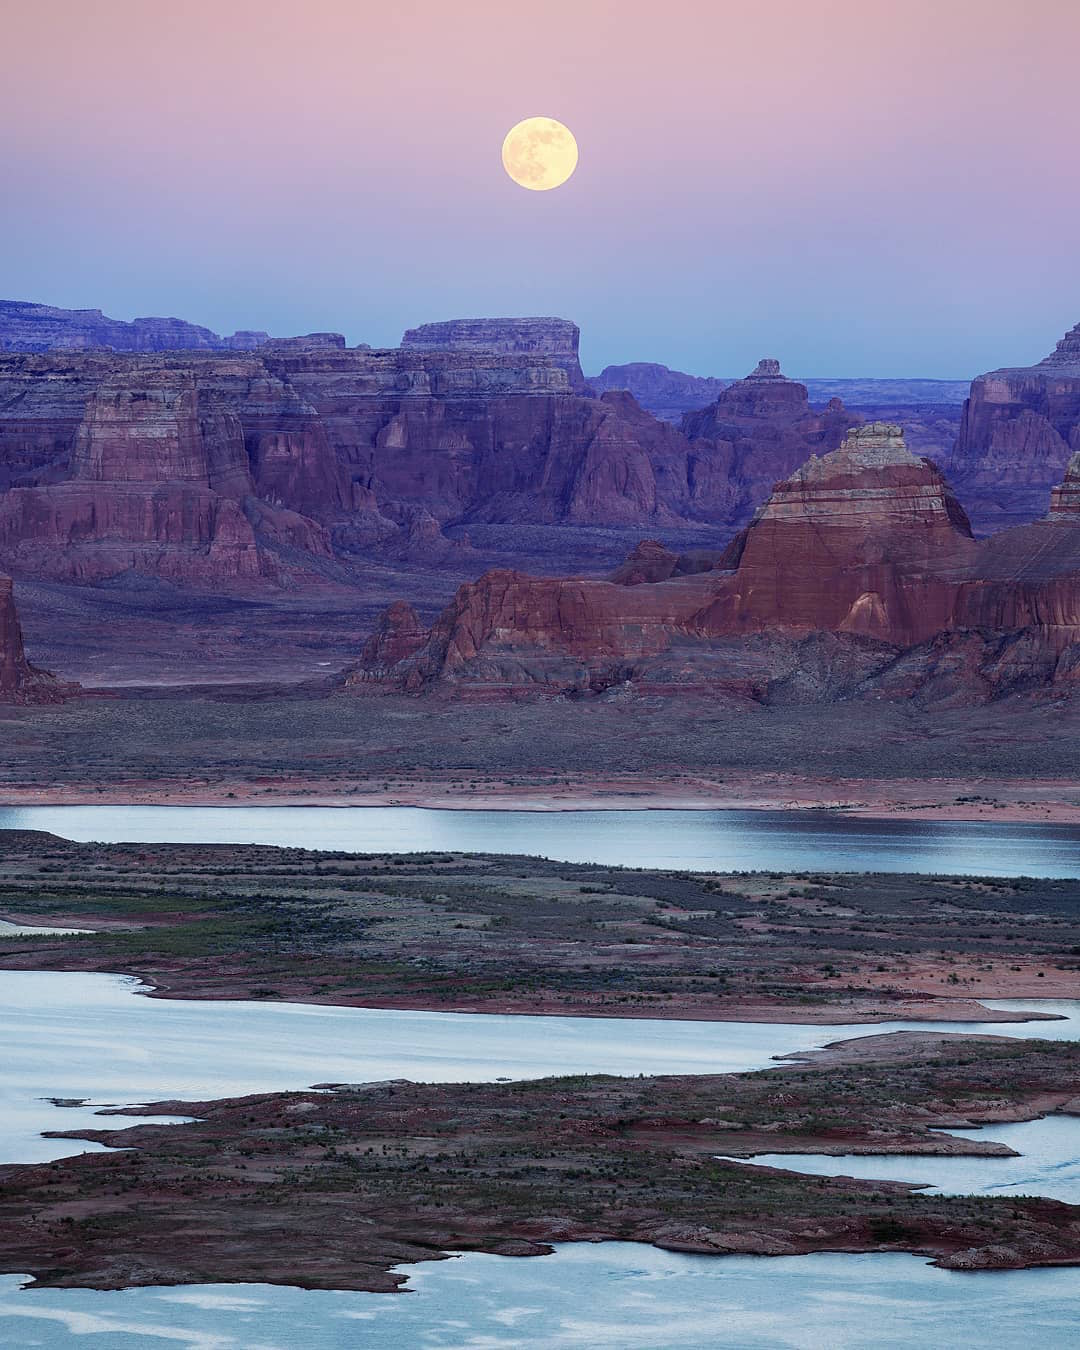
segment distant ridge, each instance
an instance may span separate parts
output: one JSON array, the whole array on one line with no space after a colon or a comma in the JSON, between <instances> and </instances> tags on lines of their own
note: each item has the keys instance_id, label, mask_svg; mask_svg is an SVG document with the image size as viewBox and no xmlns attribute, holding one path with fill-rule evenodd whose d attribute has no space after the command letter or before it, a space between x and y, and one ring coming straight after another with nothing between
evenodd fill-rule
<instances>
[{"instance_id":1,"label":"distant ridge","mask_svg":"<svg viewBox=\"0 0 1080 1350\"><path fill-rule=\"evenodd\" d=\"M190 350L250 351L268 341L270 335L261 331L242 331L223 337L204 327L173 317L141 317L128 322L110 318L97 309L71 310L30 302L0 300L0 351L39 353L55 350L99 348L133 352L150 352Z\"/></svg>"},{"instance_id":2,"label":"distant ridge","mask_svg":"<svg viewBox=\"0 0 1080 1350\"><path fill-rule=\"evenodd\" d=\"M629 390L641 406L660 419L677 424L683 415L714 403L723 391L735 382L733 378L698 377L654 363L637 362L606 367L599 375L587 377L587 384L597 393L621 389ZM847 407L871 409L955 405L958 411L968 394L968 381L927 379L928 378L803 378L797 381L805 386L812 403L827 403L834 397L841 399Z\"/></svg>"}]
</instances>

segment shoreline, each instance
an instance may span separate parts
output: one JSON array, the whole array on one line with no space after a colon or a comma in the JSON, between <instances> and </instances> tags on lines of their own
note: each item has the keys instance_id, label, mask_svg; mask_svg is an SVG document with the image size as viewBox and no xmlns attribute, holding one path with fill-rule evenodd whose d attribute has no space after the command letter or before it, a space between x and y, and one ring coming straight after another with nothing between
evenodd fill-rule
<instances>
[{"instance_id":1,"label":"shoreline","mask_svg":"<svg viewBox=\"0 0 1080 1350\"><path fill-rule=\"evenodd\" d=\"M511 997L493 998L482 1005L429 1000L407 995L336 997L315 993L301 981L274 999L251 998L249 976L226 979L210 992L191 983L171 985L159 975L136 969L104 970L90 966L0 967L0 981L5 973L101 975L139 983L130 990L132 996L164 1001L205 1003L240 1002L459 1016L558 1017L615 1021L701 1022L716 1024L823 1026L845 1028L900 1021L949 1022L976 1028L990 1024L1022 1024L1068 1020L1065 1014L1035 1009L989 1009L980 999L1022 1000L1036 1004L1076 999L1076 988L1027 995L1008 988L974 995L939 995L916 989L897 1008L861 1008L840 1003L821 1003L810 1007L734 1000L733 1006L705 1008L693 1000L664 1002L658 1005L613 1007L596 1001L534 998L526 1005ZM828 985L820 982L816 987L827 991Z\"/></svg>"},{"instance_id":2,"label":"shoreline","mask_svg":"<svg viewBox=\"0 0 1080 1350\"><path fill-rule=\"evenodd\" d=\"M526 811L540 814L579 811L695 811L826 812L870 819L900 818L978 823L1080 825L1080 792L1074 779L822 779L771 774L733 777L720 782L682 775L680 781L662 776L564 779L561 783L513 783L488 776L397 783L388 775L375 782L285 775L195 783L145 779L94 790L77 784L9 784L0 789L0 808L39 806L101 806L399 808L452 811Z\"/></svg>"}]
</instances>

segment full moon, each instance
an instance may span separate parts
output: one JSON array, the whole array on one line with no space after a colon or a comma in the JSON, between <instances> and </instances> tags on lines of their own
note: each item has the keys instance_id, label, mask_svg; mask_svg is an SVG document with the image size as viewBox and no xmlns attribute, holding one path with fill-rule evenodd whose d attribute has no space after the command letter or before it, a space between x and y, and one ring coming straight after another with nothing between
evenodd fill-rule
<instances>
[{"instance_id":1,"label":"full moon","mask_svg":"<svg viewBox=\"0 0 1080 1350\"><path fill-rule=\"evenodd\" d=\"M571 177L578 163L578 147L574 136L565 125L553 118L533 117L519 122L506 135L502 148L502 161L507 174L521 187L534 191L545 191L559 187Z\"/></svg>"}]
</instances>

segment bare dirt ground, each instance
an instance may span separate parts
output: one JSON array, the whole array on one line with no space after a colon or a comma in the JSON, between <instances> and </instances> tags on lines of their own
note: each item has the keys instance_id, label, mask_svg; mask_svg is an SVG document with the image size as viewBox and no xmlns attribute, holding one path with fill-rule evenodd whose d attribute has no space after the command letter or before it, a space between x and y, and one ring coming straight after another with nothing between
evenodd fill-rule
<instances>
[{"instance_id":1,"label":"bare dirt ground","mask_svg":"<svg viewBox=\"0 0 1080 1350\"><path fill-rule=\"evenodd\" d=\"M926 710L906 703L772 707L693 696L658 698L619 693L585 700L528 698L494 705L434 697L271 694L158 692L156 697L90 698L50 707L0 707L0 804L79 802L405 804L486 807L828 807L868 815L1077 823L1080 819L1076 748L1080 735L1080 701L1057 704L1018 699L979 707Z\"/></svg>"}]
</instances>

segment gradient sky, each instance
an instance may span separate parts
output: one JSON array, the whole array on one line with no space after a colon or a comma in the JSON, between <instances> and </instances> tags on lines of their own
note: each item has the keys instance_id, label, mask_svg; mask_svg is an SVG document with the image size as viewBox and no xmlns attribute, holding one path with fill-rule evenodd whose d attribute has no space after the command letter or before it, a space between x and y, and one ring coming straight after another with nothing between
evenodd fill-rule
<instances>
[{"instance_id":1,"label":"gradient sky","mask_svg":"<svg viewBox=\"0 0 1080 1350\"><path fill-rule=\"evenodd\" d=\"M790 374L963 376L1041 358L1080 317L1080 104L1077 99L1079 0L605 0L302 0L58 0L6 7L0 122L0 296L103 309L116 317L172 313L219 329L342 330L350 341L395 346L406 325L455 316L558 313L581 324L585 370L640 358L708 375L744 374L762 354L779 356ZM535 113L563 119L581 144L579 171L563 189L532 194L513 185L500 167L501 140L512 123Z\"/></svg>"}]
</instances>

